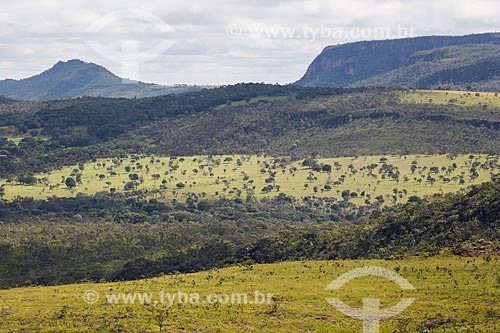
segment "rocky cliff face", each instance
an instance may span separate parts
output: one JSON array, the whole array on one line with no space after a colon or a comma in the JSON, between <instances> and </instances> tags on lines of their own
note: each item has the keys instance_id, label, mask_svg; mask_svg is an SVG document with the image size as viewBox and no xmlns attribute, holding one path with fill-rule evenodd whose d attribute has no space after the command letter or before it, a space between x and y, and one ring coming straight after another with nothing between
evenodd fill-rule
<instances>
[{"instance_id":1,"label":"rocky cliff face","mask_svg":"<svg viewBox=\"0 0 500 333\"><path fill-rule=\"evenodd\" d=\"M379 76L409 65L422 61L430 62L434 58L443 58L439 51L443 47L483 44L491 44L500 45L500 34L491 33L465 36L435 36L388 40L358 42L326 47L323 51L312 63L303 77L296 83L300 85L313 86L345 86L354 85L358 82ZM411 57L417 53L434 49L434 53Z\"/></svg>"}]
</instances>

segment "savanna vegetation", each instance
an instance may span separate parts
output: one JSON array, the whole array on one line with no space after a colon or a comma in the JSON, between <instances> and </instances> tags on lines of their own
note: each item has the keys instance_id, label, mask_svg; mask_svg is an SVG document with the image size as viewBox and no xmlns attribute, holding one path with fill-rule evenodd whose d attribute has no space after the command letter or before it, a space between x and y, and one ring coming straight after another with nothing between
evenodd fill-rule
<instances>
[{"instance_id":1,"label":"savanna vegetation","mask_svg":"<svg viewBox=\"0 0 500 333\"><path fill-rule=\"evenodd\" d=\"M445 330L486 331L497 328L496 278L497 252L500 239L500 183L498 179L500 146L500 98L495 94L406 90L310 88L256 84L245 84L176 95L133 100L97 98L32 102L0 100L0 288L29 287L0 292L0 331L78 332L86 331L147 332L160 330L158 316L162 316L162 330L200 330L202 321L206 331L249 331L270 327L285 331L293 327L309 330L356 326L355 322L332 314L329 304L319 305L315 286L363 262L387 266L407 276L421 289L417 293L422 302L410 316L389 322L383 328L392 332ZM156 285L161 282L185 286L187 280L201 291L212 290L212 279L216 275L221 287L232 281L232 288L248 288L265 278L278 297L267 309L220 308L212 305L195 309L98 306L88 307L75 300L86 286L102 290ZM444 254L470 255L469 247L478 242L489 246L479 258L470 260ZM309 300L318 313L299 311L299 300ZM460 302L474 296L475 307L457 305L451 310L450 299ZM439 290L438 312L425 313ZM166 275L170 277L128 284L122 281ZM210 315L224 323L206 321ZM88 283L80 286L59 286L71 283ZM57 285L48 290L37 285ZM236 318L230 325L225 316ZM284 280L292 287L284 291ZM30 294L31 307L25 305ZM296 295L296 288L306 288ZM210 272L183 275L205 270Z\"/></svg>"},{"instance_id":2,"label":"savanna vegetation","mask_svg":"<svg viewBox=\"0 0 500 333\"><path fill-rule=\"evenodd\" d=\"M274 158L263 155L252 156L242 155L224 155L177 157L165 157L137 155L124 158L100 159L91 163L83 163L42 174L24 175L0 181L3 190L2 197L10 200L17 197L31 197L38 199L53 197L73 197L81 194L92 195L100 192L119 193L133 193L139 190L151 198L165 202L197 202L201 200L233 199L251 197L266 198L284 194L300 199L307 197L329 197L339 202L351 202L358 206L374 207L404 203L432 194L464 191L467 186L490 181L500 170L497 155L437 155L370 156L335 158L309 158L295 162L290 158Z\"/></svg>"},{"instance_id":3,"label":"savanna vegetation","mask_svg":"<svg viewBox=\"0 0 500 333\"><path fill-rule=\"evenodd\" d=\"M357 156L391 154L498 154L500 145L498 132L500 115L497 99L463 105L459 103L434 103L429 99L425 101L401 91L369 90L362 88L355 90L248 84L177 95L134 100L94 98L47 102L22 102L3 105L0 109L0 130L6 134L0 141L0 179L22 174L29 175L102 158L122 158L138 152L148 154L177 156L227 154L264 154L298 160L312 156L321 157ZM464 96L464 100L477 97Z\"/></svg>"},{"instance_id":4,"label":"savanna vegetation","mask_svg":"<svg viewBox=\"0 0 500 333\"><path fill-rule=\"evenodd\" d=\"M166 204L154 200L144 201L120 195L81 196L67 199L55 198L45 201L22 199L2 203L1 246L3 258L0 268L1 279L3 287L36 283L47 284L106 279L132 279L177 271L188 272L250 260L267 263L286 260L360 258L381 258L418 252L435 252L442 248L459 246L466 242L482 239L500 241L500 183L495 181L473 187L463 194L444 194L389 208L366 210L353 209L349 203L335 201L330 198L304 198L300 204L292 197L283 194L273 199L258 201L251 198L209 202Z\"/></svg>"},{"instance_id":5,"label":"savanna vegetation","mask_svg":"<svg viewBox=\"0 0 500 333\"><path fill-rule=\"evenodd\" d=\"M363 297L381 297L381 309L393 306L403 297L415 297L415 302L403 312L386 321L381 322L380 332L497 332L500 328L498 257L465 258L447 255L393 261L373 260L299 261L265 265L245 264L193 274L174 274L153 279L127 282L25 288L0 291L2 321L0 321L0 330L7 332L163 332L332 332L361 332L362 322L343 315L327 302L326 298L338 298L350 306L361 309ZM403 291L394 283L380 278L366 277L355 279L336 291L326 290L326 286L342 274L365 265L383 267L400 273L414 286L415 290ZM192 292L201 297L198 306L177 296L172 305L159 303L161 293L175 295L179 291L190 296ZM223 301L232 293L247 294L248 304L229 304ZM98 292L99 299L90 305L83 300L87 290ZM130 295L128 304L113 301L109 296L118 294ZM255 291L269 297L269 302L254 302Z\"/></svg>"},{"instance_id":6,"label":"savanna vegetation","mask_svg":"<svg viewBox=\"0 0 500 333\"><path fill-rule=\"evenodd\" d=\"M48 171L57 167L88 161L100 157L118 157L133 153L149 151L162 151L149 143L132 131L165 119L174 119L183 118L188 115L211 111L217 107L262 96L289 96L294 99L309 99L323 95L337 95L345 89L321 89L277 86L258 84L241 84L238 85L183 94L141 99L112 99L87 97L70 100L10 103L0 107L0 128L14 134L16 141L7 135L0 139L0 175L2 179L8 175L32 172ZM168 140L179 140L182 138L172 136Z\"/></svg>"}]
</instances>

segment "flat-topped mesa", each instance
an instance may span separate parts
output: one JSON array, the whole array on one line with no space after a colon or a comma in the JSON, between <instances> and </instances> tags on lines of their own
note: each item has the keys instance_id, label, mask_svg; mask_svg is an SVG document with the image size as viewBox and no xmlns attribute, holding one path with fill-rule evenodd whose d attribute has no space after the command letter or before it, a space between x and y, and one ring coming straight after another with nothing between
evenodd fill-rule
<instances>
[{"instance_id":1,"label":"flat-topped mesa","mask_svg":"<svg viewBox=\"0 0 500 333\"><path fill-rule=\"evenodd\" d=\"M433 88L440 85L449 84L465 85L472 84L491 84L500 73L500 63L498 55L500 50L500 34L494 33L487 33L464 36L433 36L388 40L364 41L326 47L315 59L309 67L306 73L296 84L308 86L393 86ZM486 90L497 90L492 88Z\"/></svg>"}]
</instances>

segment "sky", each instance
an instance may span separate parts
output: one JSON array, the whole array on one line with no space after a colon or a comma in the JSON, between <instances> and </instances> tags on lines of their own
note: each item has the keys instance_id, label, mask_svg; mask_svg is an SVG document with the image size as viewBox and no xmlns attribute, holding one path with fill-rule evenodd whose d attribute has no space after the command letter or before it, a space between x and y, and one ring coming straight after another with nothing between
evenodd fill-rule
<instances>
[{"instance_id":1,"label":"sky","mask_svg":"<svg viewBox=\"0 0 500 333\"><path fill-rule=\"evenodd\" d=\"M77 59L102 65L121 77L162 84L190 84L215 85L245 82L289 83L298 80L305 72L309 64L326 46L361 40L400 38L427 35L459 35L484 32L500 31L500 0L341 0L334 1L232 0L146 0L140 1L118 0L20 0L12 1L0 0L0 79L21 79L37 74L53 66L56 62Z\"/></svg>"}]
</instances>

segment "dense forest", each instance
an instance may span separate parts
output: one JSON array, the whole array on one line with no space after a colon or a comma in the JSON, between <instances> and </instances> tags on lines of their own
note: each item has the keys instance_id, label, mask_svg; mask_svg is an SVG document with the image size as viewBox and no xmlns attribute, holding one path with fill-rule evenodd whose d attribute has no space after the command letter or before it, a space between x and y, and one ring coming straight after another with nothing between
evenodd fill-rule
<instances>
[{"instance_id":1,"label":"dense forest","mask_svg":"<svg viewBox=\"0 0 500 333\"><path fill-rule=\"evenodd\" d=\"M335 98L321 97L310 100L287 99L283 100L263 100L220 107L213 111L190 116L180 117L158 122L134 132L134 137L139 137L158 153L177 154L215 153L219 154L244 153L265 153L276 156L294 156L301 158L313 154L320 156L358 156L382 154L399 154L488 153L497 153L500 141L500 117L486 106L466 107L459 105L438 105L429 103L421 104L400 102L397 92L374 91L370 92L344 94ZM183 143L180 147L177 142Z\"/></svg>"},{"instance_id":2,"label":"dense forest","mask_svg":"<svg viewBox=\"0 0 500 333\"><path fill-rule=\"evenodd\" d=\"M1 287L35 283L43 284L66 283L87 280L134 278L178 271L196 271L235 262L238 249L269 235L275 235L284 230L299 230L305 228L329 228L346 223L355 217L348 204L340 206L333 200L317 200L307 199L299 203L289 196L283 195L271 200L258 201L252 198L231 200L163 203L155 200L138 199L139 193L132 195L112 194L100 194L93 197L81 196L74 198L53 198L46 201L23 199L0 203L0 252L3 258L0 267Z\"/></svg>"}]
</instances>

